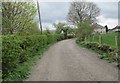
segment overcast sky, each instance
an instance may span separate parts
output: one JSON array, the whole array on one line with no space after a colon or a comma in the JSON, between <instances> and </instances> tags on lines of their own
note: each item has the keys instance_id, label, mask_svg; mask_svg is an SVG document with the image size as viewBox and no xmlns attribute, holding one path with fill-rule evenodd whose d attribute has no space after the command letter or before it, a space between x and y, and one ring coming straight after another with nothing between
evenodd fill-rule
<instances>
[{"instance_id":1,"label":"overcast sky","mask_svg":"<svg viewBox=\"0 0 120 83\"><path fill-rule=\"evenodd\" d=\"M66 1L68 2L64 2L65 0L64 1L62 0L62 2L59 0L55 0L57 1L47 2L49 1L40 2L39 0L40 6L41 16L43 28L54 29L53 25L52 25L53 23L62 22L66 22L66 17L69 9L70 3L71 2ZM118 0L114 0L114 2L112 1L111 3L110 1L108 2L109 1L104 2L100 1L102 2L98 2L97 0L93 0L95 1L92 0L91 1L95 2L100 9L101 9L101 13L99 17L97 17L98 21L97 23L101 24L103 26L108 25L108 29L109 27L110 29L116 27L114 26L118 25Z\"/></svg>"}]
</instances>

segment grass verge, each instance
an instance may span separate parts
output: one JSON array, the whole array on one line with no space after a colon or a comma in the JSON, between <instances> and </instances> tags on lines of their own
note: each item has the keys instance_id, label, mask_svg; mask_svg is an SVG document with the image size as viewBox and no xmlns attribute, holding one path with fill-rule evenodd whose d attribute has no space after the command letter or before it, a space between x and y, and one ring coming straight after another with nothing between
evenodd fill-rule
<instances>
[{"instance_id":1,"label":"grass verge","mask_svg":"<svg viewBox=\"0 0 120 83\"><path fill-rule=\"evenodd\" d=\"M89 48L88 48L85 46L79 43L77 43L79 47L87 48L88 49L93 52L97 53L99 58L105 60L106 60L110 63L114 63L113 64L117 65L117 60L113 58L113 57L106 53L100 50Z\"/></svg>"}]
</instances>

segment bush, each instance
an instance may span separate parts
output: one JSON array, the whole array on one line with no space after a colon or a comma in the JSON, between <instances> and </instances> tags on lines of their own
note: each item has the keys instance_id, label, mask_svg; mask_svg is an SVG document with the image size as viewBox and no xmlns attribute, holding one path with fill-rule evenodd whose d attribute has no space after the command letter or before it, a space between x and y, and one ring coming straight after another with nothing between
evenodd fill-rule
<instances>
[{"instance_id":1,"label":"bush","mask_svg":"<svg viewBox=\"0 0 120 83\"><path fill-rule=\"evenodd\" d=\"M47 37L47 44L51 44L57 41L55 37L55 35L52 35L48 34Z\"/></svg>"},{"instance_id":2,"label":"bush","mask_svg":"<svg viewBox=\"0 0 120 83\"><path fill-rule=\"evenodd\" d=\"M69 39L74 38L74 35L68 35L67 38Z\"/></svg>"},{"instance_id":3,"label":"bush","mask_svg":"<svg viewBox=\"0 0 120 83\"><path fill-rule=\"evenodd\" d=\"M64 39L64 35L58 34L54 35L54 36L56 40L56 41L60 41Z\"/></svg>"},{"instance_id":4,"label":"bush","mask_svg":"<svg viewBox=\"0 0 120 83\"><path fill-rule=\"evenodd\" d=\"M19 64L20 60L19 62L19 59L22 49L20 46L20 45L22 42L21 38L17 39L19 38L15 36L3 36L2 39L2 46L3 44L2 49L2 65L3 73L8 73L10 71Z\"/></svg>"},{"instance_id":5,"label":"bush","mask_svg":"<svg viewBox=\"0 0 120 83\"><path fill-rule=\"evenodd\" d=\"M63 37L60 35L55 34L57 35L39 35L23 36L18 36L10 35L2 36L2 66L3 78L9 73L13 71L18 65L20 65L34 56L35 56L35 53L44 48L49 44L51 44L57 42L58 40L62 40L61 38Z\"/></svg>"}]
</instances>

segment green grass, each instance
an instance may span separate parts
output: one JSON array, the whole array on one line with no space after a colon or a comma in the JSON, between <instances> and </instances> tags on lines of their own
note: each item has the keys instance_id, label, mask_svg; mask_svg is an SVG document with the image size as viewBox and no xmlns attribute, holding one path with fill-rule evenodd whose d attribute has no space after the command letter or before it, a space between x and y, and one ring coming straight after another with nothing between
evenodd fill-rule
<instances>
[{"instance_id":1,"label":"green grass","mask_svg":"<svg viewBox=\"0 0 120 83\"><path fill-rule=\"evenodd\" d=\"M104 44L112 47L113 48L118 48L118 44L117 46L115 37L117 36L118 39L118 34L119 36L120 32L111 32L113 33L108 33L100 35L102 36L102 44ZM99 43L99 35L97 35L99 34L95 35L91 37L90 36L87 40L88 43L91 39L91 42L95 42ZM118 41L117 40L117 42L118 42Z\"/></svg>"},{"instance_id":2,"label":"green grass","mask_svg":"<svg viewBox=\"0 0 120 83\"><path fill-rule=\"evenodd\" d=\"M6 81L21 81L27 79L29 74L30 74L30 71L33 66L33 64L34 66L36 62L40 59L41 59L42 56L45 51L47 51L47 49L52 45L50 45L45 48L41 49L34 55L37 55L31 58L29 58L29 60L25 62L23 63L25 64L19 65L12 73L8 73L10 74L4 79L4 83Z\"/></svg>"},{"instance_id":3,"label":"green grass","mask_svg":"<svg viewBox=\"0 0 120 83\"><path fill-rule=\"evenodd\" d=\"M119 35L116 33L110 33L102 35L103 40L103 44L109 45L110 46L114 48L117 48L115 36L116 37Z\"/></svg>"},{"instance_id":4,"label":"green grass","mask_svg":"<svg viewBox=\"0 0 120 83\"><path fill-rule=\"evenodd\" d=\"M116 49L116 47L119 51L120 49L120 32L111 32L113 33L109 33L100 35L101 37L102 35L102 44L104 44L111 47L112 49ZM118 60L115 59L107 53L100 50L95 49L91 48L88 49L94 52L99 54L98 55L100 58L101 59L107 60L108 62L115 63L118 67L119 69L120 67L119 63L118 65ZM95 35L94 34L94 38L93 36L88 38L87 38L85 42L87 42L90 43L88 42L95 43L93 42L97 43L101 44L99 42L99 34ZM79 41L78 44L81 48L81 46L87 48L86 46L81 44ZM115 38L116 36L116 40Z\"/></svg>"}]
</instances>

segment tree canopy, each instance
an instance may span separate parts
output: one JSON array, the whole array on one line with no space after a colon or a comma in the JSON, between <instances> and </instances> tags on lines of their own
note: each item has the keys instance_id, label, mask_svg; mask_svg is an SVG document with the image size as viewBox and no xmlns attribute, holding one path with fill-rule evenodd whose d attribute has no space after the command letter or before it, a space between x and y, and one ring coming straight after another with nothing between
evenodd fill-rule
<instances>
[{"instance_id":1,"label":"tree canopy","mask_svg":"<svg viewBox=\"0 0 120 83\"><path fill-rule=\"evenodd\" d=\"M91 25L89 21L85 21L83 22L82 22L78 24L79 26L77 31L77 35L80 41L83 41L85 38L86 37L91 35L93 31L92 25Z\"/></svg>"},{"instance_id":2,"label":"tree canopy","mask_svg":"<svg viewBox=\"0 0 120 83\"><path fill-rule=\"evenodd\" d=\"M60 22L56 24L55 23L53 24L56 29L56 33L59 34L62 32L63 32L65 40L66 39L67 39L68 30L71 28L65 23L62 23Z\"/></svg>"},{"instance_id":3,"label":"tree canopy","mask_svg":"<svg viewBox=\"0 0 120 83\"><path fill-rule=\"evenodd\" d=\"M91 22L94 22L95 21L97 16L100 14L100 10L95 3L91 2L72 2L70 6L69 11L67 17L68 22L69 22L76 25L77 24L80 22L82 22L86 20L91 20Z\"/></svg>"},{"instance_id":4,"label":"tree canopy","mask_svg":"<svg viewBox=\"0 0 120 83\"><path fill-rule=\"evenodd\" d=\"M21 33L27 31L29 32L29 30L34 32L35 29L36 32L37 26L36 27L37 22L34 21L35 15L36 17L36 12L37 10L35 4L30 2L2 2L2 34L10 34ZM35 28L34 30L33 27Z\"/></svg>"}]
</instances>

